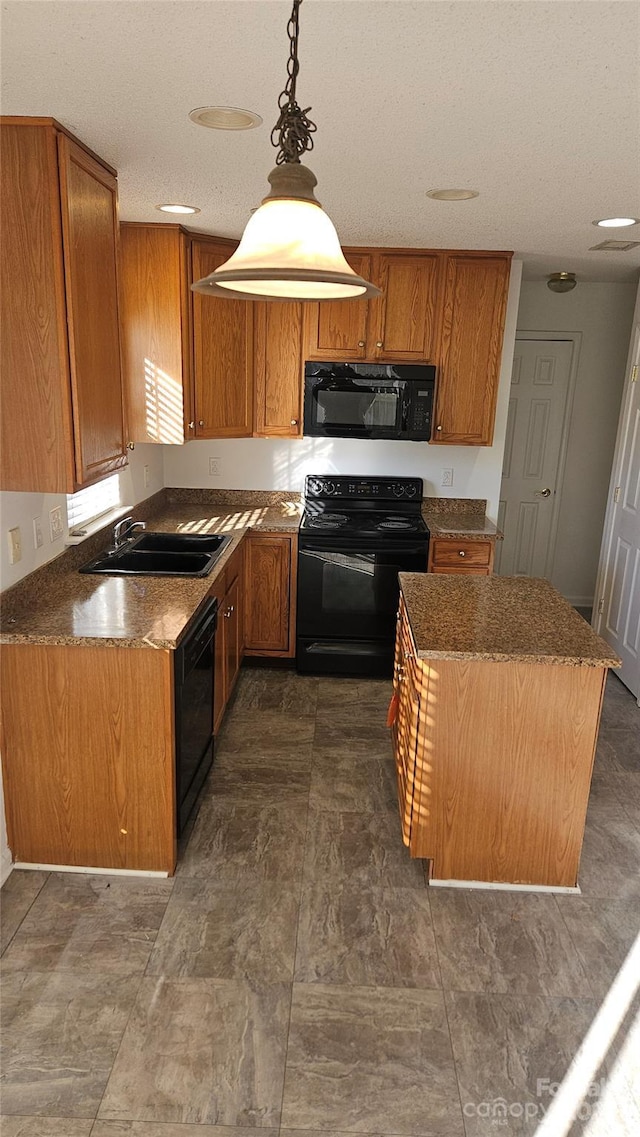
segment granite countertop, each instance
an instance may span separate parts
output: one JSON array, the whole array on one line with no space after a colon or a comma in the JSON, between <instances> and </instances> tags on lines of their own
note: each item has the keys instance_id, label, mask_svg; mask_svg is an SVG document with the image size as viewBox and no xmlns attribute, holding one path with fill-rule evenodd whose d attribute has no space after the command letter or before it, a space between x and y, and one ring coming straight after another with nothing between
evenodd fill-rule
<instances>
[{"instance_id":1,"label":"granite countertop","mask_svg":"<svg viewBox=\"0 0 640 1137\"><path fill-rule=\"evenodd\" d=\"M502 539L503 535L496 525L486 517L486 499L425 498L422 507L422 514L432 537L459 538L469 540L493 540Z\"/></svg>"},{"instance_id":2,"label":"granite countertop","mask_svg":"<svg viewBox=\"0 0 640 1137\"><path fill-rule=\"evenodd\" d=\"M617 667L620 661L608 644L600 638L547 580L517 577L477 576L400 573L400 583L419 659L475 660Z\"/></svg>"},{"instance_id":3,"label":"granite countertop","mask_svg":"<svg viewBox=\"0 0 640 1137\"><path fill-rule=\"evenodd\" d=\"M300 510L296 495L229 492L227 501L196 491L177 491L174 498L161 494L131 511L135 519L146 520L149 531L202 533L215 532L229 535L232 539L207 578L80 575L78 570L111 543L112 524L36 571L2 594L1 643L138 647L175 649L188 624L248 531L287 533L297 532Z\"/></svg>"}]
</instances>

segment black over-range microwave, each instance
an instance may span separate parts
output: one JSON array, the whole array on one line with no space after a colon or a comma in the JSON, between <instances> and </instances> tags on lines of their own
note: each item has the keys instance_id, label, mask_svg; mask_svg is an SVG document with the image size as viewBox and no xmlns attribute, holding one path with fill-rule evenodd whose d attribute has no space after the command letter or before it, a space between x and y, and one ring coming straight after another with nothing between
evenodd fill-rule
<instances>
[{"instance_id":1,"label":"black over-range microwave","mask_svg":"<svg viewBox=\"0 0 640 1137\"><path fill-rule=\"evenodd\" d=\"M435 375L436 369L433 365L305 362L304 435L310 436L428 441L431 436Z\"/></svg>"}]
</instances>

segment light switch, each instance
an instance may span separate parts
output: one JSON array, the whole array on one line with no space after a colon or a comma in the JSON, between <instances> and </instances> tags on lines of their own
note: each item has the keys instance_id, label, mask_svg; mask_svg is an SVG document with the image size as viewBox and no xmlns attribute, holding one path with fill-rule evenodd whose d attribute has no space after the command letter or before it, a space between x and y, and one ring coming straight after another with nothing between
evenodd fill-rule
<instances>
[{"instance_id":1,"label":"light switch","mask_svg":"<svg viewBox=\"0 0 640 1137\"><path fill-rule=\"evenodd\" d=\"M8 530L9 552L9 556L10 564L15 564L20 561L22 556L21 537L21 532L19 526Z\"/></svg>"},{"instance_id":2,"label":"light switch","mask_svg":"<svg viewBox=\"0 0 640 1137\"><path fill-rule=\"evenodd\" d=\"M62 511L61 507L56 507L50 511L49 515L50 521L50 539L52 543L62 538L64 530L62 516Z\"/></svg>"}]
</instances>

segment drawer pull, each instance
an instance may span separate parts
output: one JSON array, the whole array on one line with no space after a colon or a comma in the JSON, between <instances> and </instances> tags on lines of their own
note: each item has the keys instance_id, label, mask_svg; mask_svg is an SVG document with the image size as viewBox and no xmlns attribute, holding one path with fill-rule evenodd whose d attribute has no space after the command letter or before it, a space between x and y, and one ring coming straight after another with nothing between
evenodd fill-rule
<instances>
[{"instance_id":1,"label":"drawer pull","mask_svg":"<svg viewBox=\"0 0 640 1137\"><path fill-rule=\"evenodd\" d=\"M361 347L365 347L365 341L361 341L358 341L358 347L363 348Z\"/></svg>"},{"instance_id":2,"label":"drawer pull","mask_svg":"<svg viewBox=\"0 0 640 1137\"><path fill-rule=\"evenodd\" d=\"M461 557L465 557L466 555L465 551L460 549L458 555Z\"/></svg>"}]
</instances>

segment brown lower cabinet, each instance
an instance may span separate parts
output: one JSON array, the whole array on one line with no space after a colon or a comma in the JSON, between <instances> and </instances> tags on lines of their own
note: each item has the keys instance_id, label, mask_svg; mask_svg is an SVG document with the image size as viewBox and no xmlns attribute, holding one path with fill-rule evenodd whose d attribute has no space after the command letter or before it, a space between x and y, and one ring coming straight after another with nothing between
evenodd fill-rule
<instances>
[{"instance_id":1,"label":"brown lower cabinet","mask_svg":"<svg viewBox=\"0 0 640 1137\"><path fill-rule=\"evenodd\" d=\"M125 647L12 644L3 646L3 780L9 846L17 862L173 872L176 858L173 656L172 651Z\"/></svg>"},{"instance_id":2,"label":"brown lower cabinet","mask_svg":"<svg viewBox=\"0 0 640 1137\"><path fill-rule=\"evenodd\" d=\"M606 668L562 665L466 658L419 658L404 604L401 599L394 672L394 692L397 702L393 734L402 834L412 856L430 860L432 879L575 887L577 879Z\"/></svg>"},{"instance_id":3,"label":"brown lower cabinet","mask_svg":"<svg viewBox=\"0 0 640 1137\"><path fill-rule=\"evenodd\" d=\"M227 704L235 686L244 652L244 550L244 542L237 550L215 583L211 593L218 599L218 617L215 646L214 689L214 735L218 732Z\"/></svg>"},{"instance_id":4,"label":"brown lower cabinet","mask_svg":"<svg viewBox=\"0 0 640 1137\"><path fill-rule=\"evenodd\" d=\"M3 646L2 737L3 772L9 845L16 861L33 864L174 872L176 861L174 666L173 651L131 647L86 647L82 645L10 644ZM295 654L295 571L296 535L251 534L244 538L212 585L211 594L219 600L214 677L214 734L218 730L239 672L247 640L247 654L286 657Z\"/></svg>"},{"instance_id":5,"label":"brown lower cabinet","mask_svg":"<svg viewBox=\"0 0 640 1137\"><path fill-rule=\"evenodd\" d=\"M283 535L249 533L246 546L246 582L245 649L246 655L291 658L295 655L295 624L297 549L297 534Z\"/></svg>"}]
</instances>

